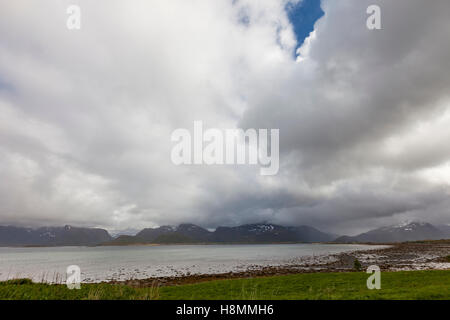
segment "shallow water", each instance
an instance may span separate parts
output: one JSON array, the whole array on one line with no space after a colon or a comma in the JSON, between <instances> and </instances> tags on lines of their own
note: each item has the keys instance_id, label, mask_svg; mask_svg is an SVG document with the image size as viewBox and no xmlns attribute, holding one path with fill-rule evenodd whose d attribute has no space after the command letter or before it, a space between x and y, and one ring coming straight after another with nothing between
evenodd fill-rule
<instances>
[{"instance_id":1,"label":"shallow water","mask_svg":"<svg viewBox=\"0 0 450 320\"><path fill-rule=\"evenodd\" d=\"M70 265L78 265L81 270L81 278L83 282L96 282L115 279L116 280L139 279L158 276L170 276L188 274L208 274L234 271L242 271L263 266L271 266L296 264L307 261L311 262L326 261L329 255L344 252L384 247L382 246L325 244L266 244L262 245L181 245L159 246L122 246L100 247L62 247L40 248L0 248L0 280L22 277L31 278L35 281L58 282L66 281L66 268Z\"/></svg>"}]
</instances>

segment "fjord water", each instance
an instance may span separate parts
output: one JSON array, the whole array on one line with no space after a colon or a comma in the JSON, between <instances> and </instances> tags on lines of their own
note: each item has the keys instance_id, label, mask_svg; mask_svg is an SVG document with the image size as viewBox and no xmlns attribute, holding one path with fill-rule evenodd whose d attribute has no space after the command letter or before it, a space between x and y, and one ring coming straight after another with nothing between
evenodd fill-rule
<instances>
[{"instance_id":1,"label":"fjord water","mask_svg":"<svg viewBox=\"0 0 450 320\"><path fill-rule=\"evenodd\" d=\"M242 271L259 266L271 266L293 264L306 260L326 259L328 255L345 252L378 248L383 246L323 244L257 244L253 245L183 245L149 246L71 247L12 248L8 247L0 248L0 280L16 278L30 278L36 281L57 282L66 281L66 268L71 265L78 265L81 270L81 278L83 282L97 282L111 280L139 279L158 276L170 276L186 274L208 274L235 271Z\"/></svg>"}]
</instances>

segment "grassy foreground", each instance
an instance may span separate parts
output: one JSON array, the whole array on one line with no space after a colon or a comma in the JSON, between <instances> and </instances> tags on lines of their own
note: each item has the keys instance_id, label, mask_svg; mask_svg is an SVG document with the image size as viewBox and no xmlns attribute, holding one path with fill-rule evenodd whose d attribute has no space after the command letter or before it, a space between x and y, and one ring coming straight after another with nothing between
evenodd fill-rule
<instances>
[{"instance_id":1,"label":"grassy foreground","mask_svg":"<svg viewBox=\"0 0 450 320\"><path fill-rule=\"evenodd\" d=\"M299 299L444 299L450 299L450 271L410 271L406 272L382 272L381 277L381 290L367 290L366 281L369 275L363 272L353 273L326 273L304 274L247 279L220 280L188 285L165 287L134 288L121 285L99 284L82 284L80 290L68 290L65 285L57 285L37 284L25 279L0 282L0 299L144 299L226 299L282 299L286 300Z\"/></svg>"}]
</instances>

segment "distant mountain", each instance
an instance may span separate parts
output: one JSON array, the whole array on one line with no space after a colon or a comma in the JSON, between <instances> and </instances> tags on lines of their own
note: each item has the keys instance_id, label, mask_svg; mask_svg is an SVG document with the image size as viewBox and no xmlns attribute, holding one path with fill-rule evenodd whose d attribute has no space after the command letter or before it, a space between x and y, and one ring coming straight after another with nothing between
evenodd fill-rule
<instances>
[{"instance_id":1,"label":"distant mountain","mask_svg":"<svg viewBox=\"0 0 450 320\"><path fill-rule=\"evenodd\" d=\"M116 238L123 235L133 236L139 232L141 230L130 228L126 229L122 229L116 230L118 229L112 230L108 230L108 231L111 236L111 237Z\"/></svg>"},{"instance_id":2,"label":"distant mountain","mask_svg":"<svg viewBox=\"0 0 450 320\"><path fill-rule=\"evenodd\" d=\"M333 240L337 238L338 236L334 234L325 233L319 230L309 226L300 226L298 227L291 227L294 233L295 231L297 241L310 243L313 242L328 242Z\"/></svg>"},{"instance_id":3,"label":"distant mountain","mask_svg":"<svg viewBox=\"0 0 450 320\"><path fill-rule=\"evenodd\" d=\"M218 242L287 242L321 242L334 240L335 236L324 233L314 228L308 226L292 227L287 227L271 224L250 224L234 227L218 227L212 236L213 241Z\"/></svg>"},{"instance_id":4,"label":"distant mountain","mask_svg":"<svg viewBox=\"0 0 450 320\"><path fill-rule=\"evenodd\" d=\"M177 227L169 226L163 226L155 228L146 228L137 233L135 236L120 236L106 243L108 245L117 245L153 243L157 244L160 243L190 243L209 242L212 233L207 230L192 224L182 224Z\"/></svg>"},{"instance_id":5,"label":"distant mountain","mask_svg":"<svg viewBox=\"0 0 450 320\"><path fill-rule=\"evenodd\" d=\"M414 222L401 225L380 228L355 236L345 236L339 237L321 231L309 226L283 226L267 223L249 224L233 227L219 227L212 232L193 224L182 224L177 227L171 226L163 226L156 228L147 228L140 231L135 235L120 235L114 238L104 229L74 227L70 226L58 227L26 228L11 226L0 226L0 246L70 246L151 244L198 243L267 243L298 242L302 243L323 242L355 243L368 242L374 243L450 239L450 225L444 225L434 226L428 223Z\"/></svg>"},{"instance_id":6,"label":"distant mountain","mask_svg":"<svg viewBox=\"0 0 450 320\"><path fill-rule=\"evenodd\" d=\"M184 236L189 237L201 242L208 241L211 239L211 232L203 228L193 224L182 224L177 227L176 232Z\"/></svg>"},{"instance_id":7,"label":"distant mountain","mask_svg":"<svg viewBox=\"0 0 450 320\"><path fill-rule=\"evenodd\" d=\"M428 223L417 222L407 224L380 228L354 236L343 236L336 239L335 242L345 243L368 242L378 243L387 242L399 242L425 240L436 240L450 238L450 234Z\"/></svg>"},{"instance_id":8,"label":"distant mountain","mask_svg":"<svg viewBox=\"0 0 450 320\"><path fill-rule=\"evenodd\" d=\"M138 243L263 243L286 242L319 242L332 241L337 236L324 233L314 228L306 226L294 227L287 227L271 224L262 223L260 224L251 224L234 227L219 227L213 232L192 224L182 224L177 227L168 226L164 226L156 228L147 228L142 230L133 237L129 236L121 236L105 244L108 245L120 245Z\"/></svg>"},{"instance_id":9,"label":"distant mountain","mask_svg":"<svg viewBox=\"0 0 450 320\"><path fill-rule=\"evenodd\" d=\"M81 228L69 226L68 225L63 227L44 227L35 229L10 226L0 226L0 246L73 246L96 245L105 242L110 241L112 238L106 230L93 228Z\"/></svg>"},{"instance_id":10,"label":"distant mountain","mask_svg":"<svg viewBox=\"0 0 450 320\"><path fill-rule=\"evenodd\" d=\"M295 236L288 228L270 224L250 224L234 227L218 227L213 234L213 242L270 242L276 240L276 241L283 242L294 241Z\"/></svg>"},{"instance_id":11,"label":"distant mountain","mask_svg":"<svg viewBox=\"0 0 450 320\"><path fill-rule=\"evenodd\" d=\"M438 225L437 228L446 235L447 239L450 239L450 225Z\"/></svg>"},{"instance_id":12,"label":"distant mountain","mask_svg":"<svg viewBox=\"0 0 450 320\"><path fill-rule=\"evenodd\" d=\"M139 240L140 242L149 243L154 242L157 237L164 234L168 234L176 231L176 228L175 228L171 226L160 226L162 227L154 228L146 228L142 230L135 235L136 240Z\"/></svg>"}]
</instances>

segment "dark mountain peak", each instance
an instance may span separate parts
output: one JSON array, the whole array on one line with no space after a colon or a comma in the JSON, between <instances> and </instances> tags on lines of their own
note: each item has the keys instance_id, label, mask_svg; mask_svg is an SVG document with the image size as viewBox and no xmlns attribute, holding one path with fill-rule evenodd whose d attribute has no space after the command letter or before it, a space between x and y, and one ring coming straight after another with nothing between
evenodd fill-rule
<instances>
[{"instance_id":1,"label":"dark mountain peak","mask_svg":"<svg viewBox=\"0 0 450 320\"><path fill-rule=\"evenodd\" d=\"M398 228L402 228L407 231L416 230L414 229L423 228L435 228L432 224L425 222L411 222L409 223L397 226Z\"/></svg>"},{"instance_id":2,"label":"dark mountain peak","mask_svg":"<svg viewBox=\"0 0 450 320\"><path fill-rule=\"evenodd\" d=\"M292 227L287 227L265 222L229 227L219 227L213 232L192 223L184 223L176 227L167 225L154 228L144 228L135 235L122 235L113 240L106 230L101 229L76 227L68 225L61 227L43 227L36 229L13 227L0 227L0 245L44 245L48 246L65 245L95 245L100 243L114 245L119 245L149 243L263 243L290 242L316 242L331 241L333 236L308 226Z\"/></svg>"},{"instance_id":3,"label":"dark mountain peak","mask_svg":"<svg viewBox=\"0 0 450 320\"><path fill-rule=\"evenodd\" d=\"M192 242L206 241L210 235L209 231L203 228L193 224L182 224L177 227L171 226L163 226L155 228L147 228L143 230L136 234L136 239L137 237L140 241L149 242L175 242L175 239L179 240L184 239L184 241L190 240Z\"/></svg>"},{"instance_id":4,"label":"dark mountain peak","mask_svg":"<svg viewBox=\"0 0 450 320\"><path fill-rule=\"evenodd\" d=\"M137 233L136 236L141 242L152 242L159 236L166 233L173 232L177 229L176 228L172 226L160 226L162 227L152 228L146 228Z\"/></svg>"},{"instance_id":5,"label":"dark mountain peak","mask_svg":"<svg viewBox=\"0 0 450 320\"><path fill-rule=\"evenodd\" d=\"M409 231L425 227L435 227L429 223L425 222L412 221L405 221L407 222L398 223L400 224L389 226L385 226L377 229L382 230L405 230Z\"/></svg>"},{"instance_id":6,"label":"dark mountain peak","mask_svg":"<svg viewBox=\"0 0 450 320\"><path fill-rule=\"evenodd\" d=\"M186 238L187 239L191 239L192 242L208 242L211 237L211 232L197 225L191 224L181 224L177 227L176 232L177 234Z\"/></svg>"},{"instance_id":7,"label":"dark mountain peak","mask_svg":"<svg viewBox=\"0 0 450 320\"><path fill-rule=\"evenodd\" d=\"M186 224L181 224L175 229L178 231L200 231L210 232L205 229L197 225L193 224L185 223Z\"/></svg>"},{"instance_id":8,"label":"dark mountain peak","mask_svg":"<svg viewBox=\"0 0 450 320\"><path fill-rule=\"evenodd\" d=\"M446 235L447 235L448 238L450 238L450 225L441 225L437 226L438 229Z\"/></svg>"},{"instance_id":9,"label":"dark mountain peak","mask_svg":"<svg viewBox=\"0 0 450 320\"><path fill-rule=\"evenodd\" d=\"M341 237L335 240L337 242L372 242L376 243L385 242L399 242L425 240L437 240L449 237L449 235L431 224L426 222L407 222L396 225L378 228L352 237L348 236Z\"/></svg>"},{"instance_id":10,"label":"dark mountain peak","mask_svg":"<svg viewBox=\"0 0 450 320\"><path fill-rule=\"evenodd\" d=\"M305 226L299 227L287 227L265 222L261 223L249 224L233 227L221 227L217 228L213 235L213 239L218 242L300 242L317 242L332 241L335 237L335 236L324 233L314 228Z\"/></svg>"},{"instance_id":11,"label":"dark mountain peak","mask_svg":"<svg viewBox=\"0 0 450 320\"><path fill-rule=\"evenodd\" d=\"M367 232L368 233L382 232L397 233L410 233L427 231L432 232L436 232L439 230L431 224L430 223L422 222L405 222L396 225L383 227Z\"/></svg>"},{"instance_id":12,"label":"dark mountain peak","mask_svg":"<svg viewBox=\"0 0 450 320\"><path fill-rule=\"evenodd\" d=\"M273 231L278 228L281 226L279 226L267 223L257 223L255 224L249 224L237 227L239 228L248 230L250 232L254 232L258 233L269 232Z\"/></svg>"},{"instance_id":13,"label":"dark mountain peak","mask_svg":"<svg viewBox=\"0 0 450 320\"><path fill-rule=\"evenodd\" d=\"M69 226L59 227L42 227L34 229L30 228L12 227L0 227L0 245L7 246L25 246L29 245L46 246L73 246L94 245L109 241L112 239L108 232L104 229L92 228L77 228Z\"/></svg>"},{"instance_id":14,"label":"dark mountain peak","mask_svg":"<svg viewBox=\"0 0 450 320\"><path fill-rule=\"evenodd\" d=\"M265 243L288 242L315 242L332 241L336 236L324 233L318 230L308 226L294 227L286 227L266 222L262 222L231 227L225 226L220 226L213 232L194 224L188 223L184 223L175 228L170 226L166 226L155 228L147 228L137 233L135 237L124 237L115 240L110 244L120 244L124 242L128 244L133 243L231 243Z\"/></svg>"},{"instance_id":15,"label":"dark mountain peak","mask_svg":"<svg viewBox=\"0 0 450 320\"><path fill-rule=\"evenodd\" d=\"M157 228L154 228L162 231L172 232L170 231L174 231L178 228L177 227L169 225L163 225L165 226L161 226Z\"/></svg>"}]
</instances>

